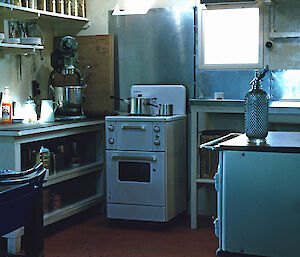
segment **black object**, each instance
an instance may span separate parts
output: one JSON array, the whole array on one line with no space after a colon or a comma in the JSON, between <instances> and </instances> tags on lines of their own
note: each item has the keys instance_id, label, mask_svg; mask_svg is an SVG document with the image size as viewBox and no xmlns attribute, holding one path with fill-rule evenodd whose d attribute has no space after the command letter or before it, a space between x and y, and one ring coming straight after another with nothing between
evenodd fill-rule
<instances>
[{"instance_id":1,"label":"black object","mask_svg":"<svg viewBox=\"0 0 300 257\"><path fill-rule=\"evenodd\" d=\"M33 80L32 83L32 96L35 97L39 96L40 94L40 86L38 82L39 81Z\"/></svg>"},{"instance_id":2,"label":"black object","mask_svg":"<svg viewBox=\"0 0 300 257\"><path fill-rule=\"evenodd\" d=\"M270 49L271 48L273 47L273 42L271 41L267 41L265 45L266 47Z\"/></svg>"},{"instance_id":3,"label":"black object","mask_svg":"<svg viewBox=\"0 0 300 257\"><path fill-rule=\"evenodd\" d=\"M43 227L43 213L42 190L42 186L44 179L46 170L43 166L43 163L39 163L31 169L27 171L18 173L10 170L0 170L0 237L23 226L25 227L25 233L24 235L25 239L24 244L25 257L41 257L45 255L43 254L44 248L44 244L42 231Z\"/></svg>"},{"instance_id":4,"label":"black object","mask_svg":"<svg viewBox=\"0 0 300 257\"><path fill-rule=\"evenodd\" d=\"M256 0L201 0L201 4L224 4L228 3L226 4L235 3L256 3Z\"/></svg>"}]
</instances>

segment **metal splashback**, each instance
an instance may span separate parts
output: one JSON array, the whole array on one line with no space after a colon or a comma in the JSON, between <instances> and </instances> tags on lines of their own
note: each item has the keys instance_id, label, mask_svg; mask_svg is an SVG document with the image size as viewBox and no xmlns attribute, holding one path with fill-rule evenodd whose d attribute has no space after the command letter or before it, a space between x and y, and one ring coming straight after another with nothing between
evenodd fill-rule
<instances>
[{"instance_id":1,"label":"metal splashback","mask_svg":"<svg viewBox=\"0 0 300 257\"><path fill-rule=\"evenodd\" d=\"M136 15L114 16L109 11L109 33L115 35L115 86L116 90L115 94L123 98L130 97L130 87L135 84L182 84L186 86L190 98L194 97L194 10L193 6L188 8L164 8L150 9L148 13L144 15ZM126 105L121 104L121 110L126 109Z\"/></svg>"},{"instance_id":2,"label":"metal splashback","mask_svg":"<svg viewBox=\"0 0 300 257\"><path fill-rule=\"evenodd\" d=\"M245 95L250 89L249 83L254 76L254 70L216 70L210 71L198 70L197 93L197 97L211 99L214 97L214 92L219 92L221 91L225 93L225 99L244 99ZM295 70L290 69L286 70L273 70L266 75L262 82L262 87L268 94L272 100L300 100L300 70Z\"/></svg>"}]
</instances>

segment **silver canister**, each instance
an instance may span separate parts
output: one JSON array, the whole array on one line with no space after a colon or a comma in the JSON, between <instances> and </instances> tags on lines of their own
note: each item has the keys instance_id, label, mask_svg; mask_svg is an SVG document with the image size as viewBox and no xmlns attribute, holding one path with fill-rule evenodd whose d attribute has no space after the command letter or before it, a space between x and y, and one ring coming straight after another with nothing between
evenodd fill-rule
<instances>
[{"instance_id":1,"label":"silver canister","mask_svg":"<svg viewBox=\"0 0 300 257\"><path fill-rule=\"evenodd\" d=\"M266 92L261 87L260 81L265 75L268 70L268 65L260 75L257 71L256 76L251 82L252 87L250 91L246 94L245 99L245 132L248 138L250 143L255 143L257 144L264 143L266 138L268 134L268 106L269 98Z\"/></svg>"},{"instance_id":2,"label":"silver canister","mask_svg":"<svg viewBox=\"0 0 300 257\"><path fill-rule=\"evenodd\" d=\"M172 116L173 114L173 104L159 104L159 116Z\"/></svg>"}]
</instances>

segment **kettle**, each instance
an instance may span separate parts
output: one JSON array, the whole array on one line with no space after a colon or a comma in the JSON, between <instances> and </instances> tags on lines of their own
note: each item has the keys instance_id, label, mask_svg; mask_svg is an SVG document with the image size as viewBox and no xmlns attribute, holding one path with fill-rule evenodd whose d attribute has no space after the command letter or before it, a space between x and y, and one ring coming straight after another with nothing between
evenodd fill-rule
<instances>
[{"instance_id":1,"label":"kettle","mask_svg":"<svg viewBox=\"0 0 300 257\"><path fill-rule=\"evenodd\" d=\"M54 113L56 109L56 108L53 107L54 104L52 100L42 100L41 103L41 112L39 121L42 122L51 122L55 121Z\"/></svg>"}]
</instances>

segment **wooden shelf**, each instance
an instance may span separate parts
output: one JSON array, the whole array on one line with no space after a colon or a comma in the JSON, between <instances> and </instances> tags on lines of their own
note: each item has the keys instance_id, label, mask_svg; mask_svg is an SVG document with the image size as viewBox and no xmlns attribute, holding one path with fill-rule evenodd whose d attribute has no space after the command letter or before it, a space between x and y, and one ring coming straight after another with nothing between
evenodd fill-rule
<instances>
[{"instance_id":1,"label":"wooden shelf","mask_svg":"<svg viewBox=\"0 0 300 257\"><path fill-rule=\"evenodd\" d=\"M44 214L44 226L46 226L73 215L83 211L104 201L104 196L99 194L100 195L95 195L77 202L71 205L64 206L64 207L48 213Z\"/></svg>"},{"instance_id":2,"label":"wooden shelf","mask_svg":"<svg viewBox=\"0 0 300 257\"><path fill-rule=\"evenodd\" d=\"M5 3L0 3L0 12L1 18L6 19L22 20L27 19L37 19L41 18L52 19L66 20L67 19L72 21L73 23L76 22L88 23L89 19L82 17L68 15L52 12L45 11L36 9L28 8Z\"/></svg>"},{"instance_id":3,"label":"wooden shelf","mask_svg":"<svg viewBox=\"0 0 300 257\"><path fill-rule=\"evenodd\" d=\"M102 162L98 162L90 164L80 166L65 170L60 171L55 174L48 177L46 182L43 185L43 187L45 187L58 183L62 182L78 177L97 171L102 167L104 166L104 162L100 161Z\"/></svg>"}]
</instances>

